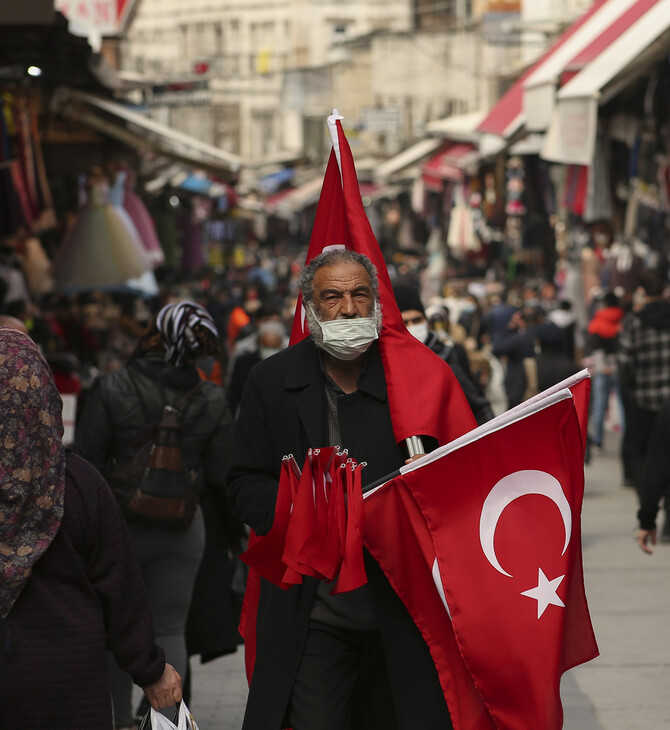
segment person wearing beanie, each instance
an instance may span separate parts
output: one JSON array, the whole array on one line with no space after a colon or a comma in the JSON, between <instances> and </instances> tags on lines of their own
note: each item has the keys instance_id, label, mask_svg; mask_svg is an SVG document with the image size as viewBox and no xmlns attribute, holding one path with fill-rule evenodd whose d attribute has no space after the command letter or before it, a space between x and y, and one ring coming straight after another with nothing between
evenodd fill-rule
<instances>
[{"instance_id":1,"label":"person wearing beanie","mask_svg":"<svg viewBox=\"0 0 670 730\"><path fill-rule=\"evenodd\" d=\"M494 416L491 406L471 373L467 354L463 346L450 341L444 341L439 338L436 333L429 329L427 317L418 288L410 284L398 283L393 288L394 295L407 329L411 334L439 356L450 366L460 385L472 410L478 425L485 423Z\"/></svg>"}]
</instances>

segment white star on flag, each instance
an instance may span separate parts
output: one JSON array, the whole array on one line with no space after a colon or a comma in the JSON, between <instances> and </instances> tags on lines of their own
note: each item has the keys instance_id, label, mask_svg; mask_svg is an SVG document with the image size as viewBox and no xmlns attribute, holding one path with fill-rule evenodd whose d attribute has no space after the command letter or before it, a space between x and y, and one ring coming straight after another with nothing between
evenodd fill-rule
<instances>
[{"instance_id":1,"label":"white star on flag","mask_svg":"<svg viewBox=\"0 0 670 730\"><path fill-rule=\"evenodd\" d=\"M537 618L539 619L550 604L562 607L566 606L558 596L556 591L565 576L563 575L549 581L540 567L538 570L538 586L520 594L534 599L538 601L538 611Z\"/></svg>"}]
</instances>

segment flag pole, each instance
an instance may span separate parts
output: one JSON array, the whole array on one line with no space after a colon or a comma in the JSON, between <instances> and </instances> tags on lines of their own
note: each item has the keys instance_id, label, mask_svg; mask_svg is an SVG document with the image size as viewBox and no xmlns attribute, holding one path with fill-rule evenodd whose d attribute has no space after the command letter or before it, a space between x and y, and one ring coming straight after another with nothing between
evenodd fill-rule
<instances>
[{"instance_id":1,"label":"flag pole","mask_svg":"<svg viewBox=\"0 0 670 730\"><path fill-rule=\"evenodd\" d=\"M335 153L341 177L342 177L342 165L339 140L337 129L337 121L341 121L345 118L339 114L339 109L333 109L331 114L327 119L327 124L332 144L333 149ZM405 439L408 452L410 458L424 454L425 450L422 442L420 436L412 436Z\"/></svg>"},{"instance_id":2,"label":"flag pole","mask_svg":"<svg viewBox=\"0 0 670 730\"><path fill-rule=\"evenodd\" d=\"M369 484L362 487L362 493L365 494L371 491L394 478L401 475L400 469L396 469L396 470L373 482Z\"/></svg>"}]
</instances>

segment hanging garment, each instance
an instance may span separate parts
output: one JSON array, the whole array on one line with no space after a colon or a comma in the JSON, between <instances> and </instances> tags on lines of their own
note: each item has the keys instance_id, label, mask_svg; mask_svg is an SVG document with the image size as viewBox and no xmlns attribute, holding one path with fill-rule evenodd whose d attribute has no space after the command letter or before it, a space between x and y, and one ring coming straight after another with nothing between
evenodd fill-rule
<instances>
[{"instance_id":1,"label":"hanging garment","mask_svg":"<svg viewBox=\"0 0 670 730\"><path fill-rule=\"evenodd\" d=\"M204 266L205 262L203 248L201 225L195 220L192 213L188 212L179 217L179 227L182 238L182 266L185 271L198 271Z\"/></svg>"},{"instance_id":2,"label":"hanging garment","mask_svg":"<svg viewBox=\"0 0 670 730\"><path fill-rule=\"evenodd\" d=\"M51 263L39 239L33 237L25 240L23 245L24 251L22 265L23 270L29 290L32 296L37 298L49 292L53 289L53 279L51 275Z\"/></svg>"},{"instance_id":3,"label":"hanging garment","mask_svg":"<svg viewBox=\"0 0 670 730\"><path fill-rule=\"evenodd\" d=\"M18 154L20 165L20 171L23 178L25 191L31 215L35 221L39 216L41 208L37 187L34 153L30 125L30 118L25 99L18 99L14 105L14 115L16 130L16 150Z\"/></svg>"},{"instance_id":4,"label":"hanging garment","mask_svg":"<svg viewBox=\"0 0 670 730\"><path fill-rule=\"evenodd\" d=\"M65 237L54 261L54 271L56 282L59 287L91 288L124 284L127 279L138 277L151 267L136 230L125 213L121 214L118 208L109 202L109 184L102 177L90 180L90 193L88 205L81 210L73 226Z\"/></svg>"},{"instance_id":5,"label":"hanging garment","mask_svg":"<svg viewBox=\"0 0 670 730\"><path fill-rule=\"evenodd\" d=\"M150 262L153 268L160 266L165 262L165 256L152 219L143 201L133 190L132 176L128 175L125 182L123 200L122 204L135 226L142 242Z\"/></svg>"}]
</instances>

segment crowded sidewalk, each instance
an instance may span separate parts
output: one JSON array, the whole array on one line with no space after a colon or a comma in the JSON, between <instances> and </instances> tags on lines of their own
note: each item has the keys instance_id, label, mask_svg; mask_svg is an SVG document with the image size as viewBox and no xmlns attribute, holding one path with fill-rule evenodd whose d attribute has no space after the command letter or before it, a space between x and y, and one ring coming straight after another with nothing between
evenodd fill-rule
<instances>
[{"instance_id":1,"label":"crowded sidewalk","mask_svg":"<svg viewBox=\"0 0 670 730\"><path fill-rule=\"evenodd\" d=\"M563 678L562 691L565 713L565 730L666 730L670 727L670 623L667 618L670 601L670 545L657 545L652 556L644 555L636 545L636 496L632 490L622 488L618 455L619 435L608 431L603 451L593 455L585 470L586 484L583 512L583 549L586 590L601 656L567 673ZM240 730L246 696L243 653L241 648L237 654L203 665L192 659L194 685L191 708L201 730Z\"/></svg>"}]
</instances>

